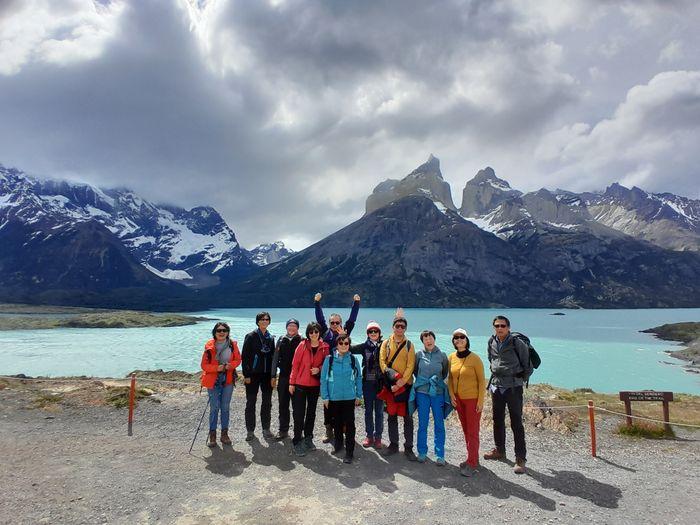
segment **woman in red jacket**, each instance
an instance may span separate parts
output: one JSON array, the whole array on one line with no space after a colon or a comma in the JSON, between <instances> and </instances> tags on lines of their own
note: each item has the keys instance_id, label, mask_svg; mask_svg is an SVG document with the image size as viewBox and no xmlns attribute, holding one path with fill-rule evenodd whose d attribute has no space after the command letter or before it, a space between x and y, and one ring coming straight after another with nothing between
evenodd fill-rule
<instances>
[{"instance_id":1,"label":"woman in red jacket","mask_svg":"<svg viewBox=\"0 0 700 525\"><path fill-rule=\"evenodd\" d=\"M309 451L317 450L312 440L315 421L317 403L320 392L320 374L324 359L329 353L328 344L321 340L321 327L319 323L313 322L306 327L306 336L295 350L290 377L290 384L289 391L292 396L294 427L293 447L297 456L304 456ZM302 442L302 430L305 437Z\"/></svg>"},{"instance_id":2,"label":"woman in red jacket","mask_svg":"<svg viewBox=\"0 0 700 525\"><path fill-rule=\"evenodd\" d=\"M221 413L221 444L226 445L232 444L228 434L229 424L230 404L236 376L236 368L241 364L241 357L236 340L229 339L230 331L228 324L218 321L212 331L213 338L206 343L201 362L202 373L201 384L208 389L210 410L208 447L216 447L216 431L219 413Z\"/></svg>"}]
</instances>

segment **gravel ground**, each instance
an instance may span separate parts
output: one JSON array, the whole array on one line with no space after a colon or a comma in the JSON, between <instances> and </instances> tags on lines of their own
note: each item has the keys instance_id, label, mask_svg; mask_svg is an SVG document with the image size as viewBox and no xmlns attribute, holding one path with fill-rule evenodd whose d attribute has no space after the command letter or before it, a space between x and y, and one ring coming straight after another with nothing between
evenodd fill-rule
<instances>
[{"instance_id":1,"label":"gravel ground","mask_svg":"<svg viewBox=\"0 0 700 525\"><path fill-rule=\"evenodd\" d=\"M590 457L587 427L568 433L528 427L528 474L519 476L512 472L512 462L485 462L473 479L460 477L457 464L464 459L464 441L455 417L448 420L446 467L408 462L401 453L387 459L358 445L354 464L346 466L316 439L319 450L300 459L293 456L290 442L244 441L244 389L236 389L232 405L232 447L207 449L203 428L191 455L187 452L207 398L192 391L170 390L141 401L136 409L133 436L127 436L127 410L101 405L88 394L41 408L30 408L37 392L26 388L47 388L45 384L20 388L13 385L0 390L0 503L2 523L297 523L430 523L552 522L556 523L697 523L700 514L699 481L700 433L680 432L677 441L657 441L622 438L611 431L619 419L598 419L599 459ZM493 447L489 423L482 425L482 451ZM358 441L365 435L361 407L357 411ZM276 428L276 396L273 400L273 432ZM508 452L512 459L512 437L509 432ZM320 434L322 418L320 410L316 428Z\"/></svg>"}]
</instances>

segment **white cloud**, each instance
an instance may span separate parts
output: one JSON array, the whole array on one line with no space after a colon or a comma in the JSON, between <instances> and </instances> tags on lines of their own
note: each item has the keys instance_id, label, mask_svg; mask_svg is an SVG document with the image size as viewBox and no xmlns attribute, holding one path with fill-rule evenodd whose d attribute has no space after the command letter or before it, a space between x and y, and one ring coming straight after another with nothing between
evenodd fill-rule
<instances>
[{"instance_id":1,"label":"white cloud","mask_svg":"<svg viewBox=\"0 0 700 525\"><path fill-rule=\"evenodd\" d=\"M658 62L663 63L670 63L675 62L683 58L684 54L682 42L678 40L672 40L662 49L659 55Z\"/></svg>"}]
</instances>

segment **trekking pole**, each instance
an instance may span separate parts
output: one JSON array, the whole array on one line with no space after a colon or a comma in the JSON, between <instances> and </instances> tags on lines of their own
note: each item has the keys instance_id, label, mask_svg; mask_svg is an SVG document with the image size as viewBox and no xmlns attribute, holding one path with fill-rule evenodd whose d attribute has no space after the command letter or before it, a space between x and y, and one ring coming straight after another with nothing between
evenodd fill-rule
<instances>
[{"instance_id":1,"label":"trekking pole","mask_svg":"<svg viewBox=\"0 0 700 525\"><path fill-rule=\"evenodd\" d=\"M204 417L206 414L207 409L209 406L209 398L207 395L207 404L206 404L198 425L197 429L188 452L188 454L190 454L192 450L197 437L198 433L200 430ZM200 394L201 392L201 387L200 389Z\"/></svg>"}]
</instances>

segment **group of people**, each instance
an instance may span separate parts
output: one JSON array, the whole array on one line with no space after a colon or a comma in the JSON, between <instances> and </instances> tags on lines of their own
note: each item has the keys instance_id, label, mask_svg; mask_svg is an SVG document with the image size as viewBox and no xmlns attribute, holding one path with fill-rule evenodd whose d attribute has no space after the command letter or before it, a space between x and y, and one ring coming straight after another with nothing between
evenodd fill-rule
<instances>
[{"instance_id":1,"label":"group of people","mask_svg":"<svg viewBox=\"0 0 700 525\"><path fill-rule=\"evenodd\" d=\"M426 329L420 333L421 348L417 350L406 336L408 322L402 310L398 309L392 321L391 334L384 340L380 324L371 320L366 327L366 340L352 346L350 336L355 326L360 304L359 294L354 296L350 316L344 324L340 315L334 312L326 322L321 303L321 293L314 296L315 321L307 324L302 338L299 320L289 319L286 324L286 333L275 342L268 329L271 319L267 311L256 315L256 329L246 335L241 350L230 336L230 327L224 322L216 323L202 357L202 385L208 389L210 410L208 446L216 446L218 424L220 419L222 444L229 444L229 408L236 377L236 368L241 365L246 392L245 421L248 441L255 438L257 396L261 393L260 421L264 438L282 440L290 436L290 404L293 423L292 450L299 457L317 449L313 441L318 399L322 399L325 431L323 442L332 444L334 453L344 452L343 462L352 463L355 446L355 408L364 402L365 434L363 448L373 447L388 457L399 451L399 417L403 422L404 454L409 461L426 462L428 454L428 430L431 412L433 417L435 464L445 466L445 419L454 408L457 412L465 438L467 460L460 464L461 475L472 476L479 464L479 429L485 396L488 390L492 400L494 448L482 456L486 461L506 458L505 408L508 408L515 445L515 473L525 473L526 443L522 419L523 387L532 371L527 345L511 334L509 319L499 315L493 321L494 334L489 340L487 349L491 376L486 382L482 359L470 350L470 341L466 330L459 328L452 333L453 352L448 355L437 346L434 332ZM278 392L279 426L276 435L271 430L272 391ZM382 439L386 411L389 443L385 447ZM414 412L419 416L414 454Z\"/></svg>"}]
</instances>

